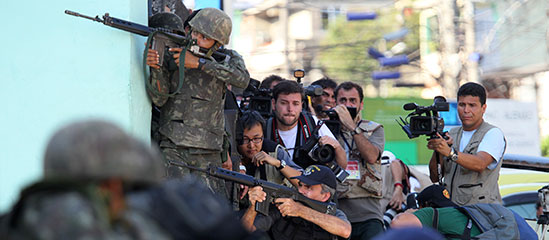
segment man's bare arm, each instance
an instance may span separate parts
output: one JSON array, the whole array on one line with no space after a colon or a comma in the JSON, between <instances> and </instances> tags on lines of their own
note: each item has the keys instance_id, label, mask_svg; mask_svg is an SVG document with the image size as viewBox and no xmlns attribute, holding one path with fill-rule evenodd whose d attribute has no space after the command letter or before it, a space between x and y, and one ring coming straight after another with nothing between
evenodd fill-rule
<instances>
[{"instance_id":1,"label":"man's bare arm","mask_svg":"<svg viewBox=\"0 0 549 240\"><path fill-rule=\"evenodd\" d=\"M380 155L380 150L369 141L364 134L354 134L353 138L361 155L361 157L369 163L371 164L375 163Z\"/></svg>"}]
</instances>

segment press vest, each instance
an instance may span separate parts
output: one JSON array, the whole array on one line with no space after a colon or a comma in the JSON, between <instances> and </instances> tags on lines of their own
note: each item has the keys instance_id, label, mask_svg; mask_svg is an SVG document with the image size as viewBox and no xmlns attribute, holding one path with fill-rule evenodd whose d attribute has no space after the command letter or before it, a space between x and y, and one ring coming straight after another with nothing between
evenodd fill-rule
<instances>
[{"instance_id":1,"label":"press vest","mask_svg":"<svg viewBox=\"0 0 549 240\"><path fill-rule=\"evenodd\" d=\"M360 157L360 163L358 164L360 172L360 180L352 179L348 179L344 182L337 185L337 191L339 198L362 198L367 197L382 198L382 176L380 159L378 158L374 164L370 164ZM374 133L374 131L384 126L372 121L362 120L357 126L362 129L367 139ZM351 142L353 139L350 133L343 133L347 142ZM350 151L354 151L357 156L360 156L358 149L355 144ZM337 136L341 145L346 144L343 140L341 136Z\"/></svg>"},{"instance_id":2,"label":"press vest","mask_svg":"<svg viewBox=\"0 0 549 240\"><path fill-rule=\"evenodd\" d=\"M444 182L450 193L452 201L461 206L479 203L502 203L501 197L499 191L498 179L502 161L498 161L497 166L493 169L484 169L481 173L467 169L456 163L445 158L443 161L445 171ZM496 127L485 122L483 122L473 135L463 152L469 154L476 154L479 146L485 134L491 129ZM450 135L454 140L453 148L457 153L460 148L460 143L463 131L463 127L457 127L450 130ZM494 156L500 158L503 156Z\"/></svg>"}]
</instances>

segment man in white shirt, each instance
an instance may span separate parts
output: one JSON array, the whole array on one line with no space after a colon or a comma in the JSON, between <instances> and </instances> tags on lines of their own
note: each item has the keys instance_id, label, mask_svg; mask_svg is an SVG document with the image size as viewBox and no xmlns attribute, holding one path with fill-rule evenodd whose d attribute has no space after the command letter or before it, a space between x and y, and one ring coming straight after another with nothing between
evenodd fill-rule
<instances>
[{"instance_id":1,"label":"man in white shirt","mask_svg":"<svg viewBox=\"0 0 549 240\"><path fill-rule=\"evenodd\" d=\"M502 203L499 192L498 179L506 144L503 132L498 128L485 122L483 118L486 108L486 90L479 84L470 82L461 86L458 91L458 114L463 126L451 129L449 133L450 138L446 141L438 134L439 138L429 140L427 147L435 151L429 164L431 179L434 183L439 179L438 165L441 164L444 185L450 192L451 200L461 206L479 203ZM435 154L438 154L439 163Z\"/></svg>"},{"instance_id":2,"label":"man in white shirt","mask_svg":"<svg viewBox=\"0 0 549 240\"><path fill-rule=\"evenodd\" d=\"M295 150L304 145L306 141L310 138L312 132L319 122L317 118L306 112L302 112L303 100L303 88L297 82L291 81L283 81L275 86L273 90L272 108L275 115L268 120L265 134L266 138L270 139L283 146L288 150L289 154L293 157ZM331 145L335 151L335 161L340 167L345 168L347 164L345 151L330 131L327 126L322 125L319 130L319 134L320 138L318 142L319 145ZM300 166L305 168L308 166Z\"/></svg>"}]
</instances>

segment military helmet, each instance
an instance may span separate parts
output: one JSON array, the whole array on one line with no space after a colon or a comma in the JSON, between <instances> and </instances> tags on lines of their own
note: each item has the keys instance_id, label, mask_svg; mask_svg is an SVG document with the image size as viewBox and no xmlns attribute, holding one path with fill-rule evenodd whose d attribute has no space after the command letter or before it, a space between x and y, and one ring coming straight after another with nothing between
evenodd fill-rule
<instances>
[{"instance_id":1,"label":"military helmet","mask_svg":"<svg viewBox=\"0 0 549 240\"><path fill-rule=\"evenodd\" d=\"M209 38L213 39L225 45L228 44L232 28L232 24L231 20L227 14L220 10L215 8L206 8L202 9L189 21L189 25L195 30L201 33L205 36Z\"/></svg>"},{"instance_id":2,"label":"military helmet","mask_svg":"<svg viewBox=\"0 0 549 240\"><path fill-rule=\"evenodd\" d=\"M163 28L183 31L183 20L177 15L173 13L169 12L162 12L154 15L150 17L149 22L149 27L158 28Z\"/></svg>"},{"instance_id":3,"label":"military helmet","mask_svg":"<svg viewBox=\"0 0 549 240\"><path fill-rule=\"evenodd\" d=\"M162 160L159 151L130 136L117 126L101 120L93 120L74 123L62 128L53 135L47 146L44 161L44 179L94 180L106 180L112 178L118 178L127 183L151 183L160 181L164 173Z\"/></svg>"}]
</instances>

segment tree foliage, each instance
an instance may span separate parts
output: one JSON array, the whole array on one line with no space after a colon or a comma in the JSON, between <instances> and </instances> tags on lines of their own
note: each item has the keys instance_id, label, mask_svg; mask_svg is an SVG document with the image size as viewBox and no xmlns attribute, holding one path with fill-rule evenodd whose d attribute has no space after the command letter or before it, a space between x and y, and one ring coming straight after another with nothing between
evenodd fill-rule
<instances>
[{"instance_id":1,"label":"tree foliage","mask_svg":"<svg viewBox=\"0 0 549 240\"><path fill-rule=\"evenodd\" d=\"M344 15L339 16L334 23L329 26L327 35L321 43L320 63L324 71L329 77L342 81L353 81L363 85L371 83L371 75L372 71L380 69L378 61L369 56L367 52L369 47L377 48L384 35L400 29L406 26L410 31L403 39L386 43L387 49L389 49L400 41L404 41L407 46L406 54L416 51L419 47L419 33L418 14L413 14L408 17L404 17L404 24L400 24L397 20L397 14L402 14L394 9L385 13L378 14L378 18L374 20L352 21L347 21Z\"/></svg>"}]
</instances>

